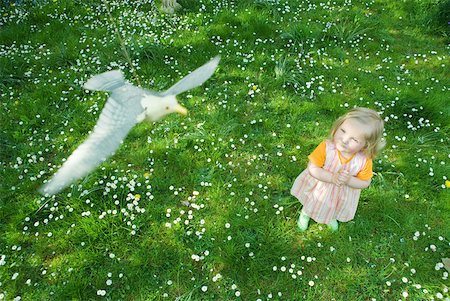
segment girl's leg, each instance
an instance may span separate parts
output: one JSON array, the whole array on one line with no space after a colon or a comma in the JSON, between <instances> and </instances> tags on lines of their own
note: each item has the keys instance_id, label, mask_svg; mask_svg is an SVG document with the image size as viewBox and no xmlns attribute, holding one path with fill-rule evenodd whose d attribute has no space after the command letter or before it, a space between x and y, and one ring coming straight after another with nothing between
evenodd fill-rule
<instances>
[{"instance_id":1,"label":"girl's leg","mask_svg":"<svg viewBox=\"0 0 450 301\"><path fill-rule=\"evenodd\" d=\"M335 219L331 221L328 225L328 226L331 230L332 231L334 232L338 230L338 224L337 219L336 221Z\"/></svg>"},{"instance_id":2,"label":"girl's leg","mask_svg":"<svg viewBox=\"0 0 450 301\"><path fill-rule=\"evenodd\" d=\"M298 227L301 232L305 231L308 227L308 225L310 217L302 211L300 215L297 223Z\"/></svg>"}]
</instances>

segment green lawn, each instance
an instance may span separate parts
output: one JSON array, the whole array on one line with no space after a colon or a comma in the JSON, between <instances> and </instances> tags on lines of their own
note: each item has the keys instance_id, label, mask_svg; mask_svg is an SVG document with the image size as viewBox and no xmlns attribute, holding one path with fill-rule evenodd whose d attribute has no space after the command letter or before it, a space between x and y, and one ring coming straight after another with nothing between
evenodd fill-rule
<instances>
[{"instance_id":1,"label":"green lawn","mask_svg":"<svg viewBox=\"0 0 450 301\"><path fill-rule=\"evenodd\" d=\"M162 15L153 0L116 0L106 5L101 0L2 1L0 7L0 300L374 300L437 300L450 298L448 272L440 260L450 256L449 89L449 0L334 0L179 0L183 8L174 15ZM387 147L374 162L376 173L370 188L363 190L355 220L341 224L337 234L314 222L304 234L297 230L296 221L302 206L288 193L295 178L307 165L307 156L327 135L333 121L355 105L376 109L386 121ZM91 76L109 70L121 68L130 82L158 91L166 88L219 53L222 57L218 70L203 86L179 95L178 100L190 111L186 117L173 114L160 122L139 124L130 133L116 154L89 175L55 196L43 197L36 191L86 137L95 124L107 98L107 93L84 91L82 85Z\"/></svg>"}]
</instances>

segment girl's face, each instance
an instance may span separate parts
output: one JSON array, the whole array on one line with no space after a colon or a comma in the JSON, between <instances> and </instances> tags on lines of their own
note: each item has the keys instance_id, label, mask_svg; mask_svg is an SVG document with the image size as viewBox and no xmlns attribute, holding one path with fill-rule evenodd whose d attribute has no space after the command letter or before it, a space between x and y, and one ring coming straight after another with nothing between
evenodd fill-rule
<instances>
[{"instance_id":1,"label":"girl's face","mask_svg":"<svg viewBox=\"0 0 450 301\"><path fill-rule=\"evenodd\" d=\"M357 120L358 119L349 118L342 123L337 129L333 137L333 141L340 152L343 156L347 158L360 151L365 147L366 143L366 134L369 132L370 128L367 124L364 124Z\"/></svg>"}]
</instances>

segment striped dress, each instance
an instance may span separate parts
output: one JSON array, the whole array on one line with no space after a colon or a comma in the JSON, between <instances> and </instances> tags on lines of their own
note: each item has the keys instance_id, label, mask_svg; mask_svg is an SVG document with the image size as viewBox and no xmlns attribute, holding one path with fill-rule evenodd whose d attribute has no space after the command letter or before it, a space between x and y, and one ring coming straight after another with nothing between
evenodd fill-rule
<instances>
[{"instance_id":1,"label":"striped dress","mask_svg":"<svg viewBox=\"0 0 450 301\"><path fill-rule=\"evenodd\" d=\"M340 187L331 183L323 182L316 179L309 174L308 169L305 169L296 179L291 189L291 194L297 198L302 203L304 212L310 217L318 223L328 224L331 220L335 219L342 222L350 221L354 218L357 208L361 190L344 185ZM367 159L364 154L360 153L355 154L351 160L343 164L341 162L335 144L327 140L326 143L326 157L325 162L322 168L333 173L339 171L341 168L348 171L350 175L355 176L362 170L366 163Z\"/></svg>"}]
</instances>

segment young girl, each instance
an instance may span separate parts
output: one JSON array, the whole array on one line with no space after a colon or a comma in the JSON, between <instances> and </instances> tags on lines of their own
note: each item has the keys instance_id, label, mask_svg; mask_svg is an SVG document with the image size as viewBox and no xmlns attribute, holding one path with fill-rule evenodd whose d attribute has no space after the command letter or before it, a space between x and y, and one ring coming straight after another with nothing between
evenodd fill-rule
<instances>
[{"instance_id":1,"label":"young girl","mask_svg":"<svg viewBox=\"0 0 450 301\"><path fill-rule=\"evenodd\" d=\"M338 221L345 222L352 220L356 211L361 190L370 186L372 175L372 160L378 152L384 145L383 134L384 124L377 112L367 108L355 108L336 120L331 130L329 139L324 141L308 156L309 160L308 166L296 179L290 192L304 205L297 223L300 230L306 231L310 217L318 223L327 224L332 231L336 231L338 227Z\"/></svg>"}]
</instances>

